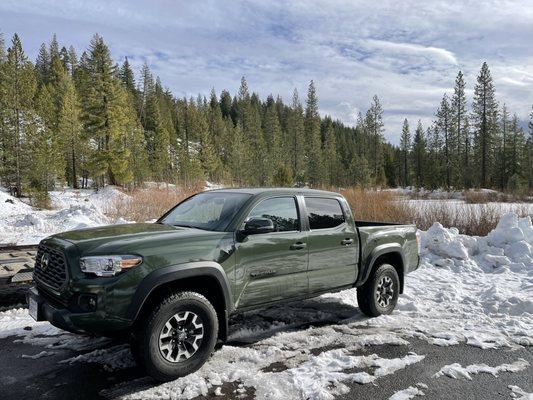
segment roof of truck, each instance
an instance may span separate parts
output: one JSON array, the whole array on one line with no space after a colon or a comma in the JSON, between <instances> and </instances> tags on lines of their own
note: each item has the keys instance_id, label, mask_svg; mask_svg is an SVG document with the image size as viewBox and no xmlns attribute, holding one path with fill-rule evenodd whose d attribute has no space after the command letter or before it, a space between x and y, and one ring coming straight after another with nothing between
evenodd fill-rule
<instances>
[{"instance_id":1,"label":"roof of truck","mask_svg":"<svg viewBox=\"0 0 533 400\"><path fill-rule=\"evenodd\" d=\"M226 192L241 193L245 193L253 195L266 194L298 194L338 196L342 196L340 194L335 192L322 190L313 189L305 188L286 188L274 187L272 188L226 188L210 190L208 191L219 192Z\"/></svg>"}]
</instances>

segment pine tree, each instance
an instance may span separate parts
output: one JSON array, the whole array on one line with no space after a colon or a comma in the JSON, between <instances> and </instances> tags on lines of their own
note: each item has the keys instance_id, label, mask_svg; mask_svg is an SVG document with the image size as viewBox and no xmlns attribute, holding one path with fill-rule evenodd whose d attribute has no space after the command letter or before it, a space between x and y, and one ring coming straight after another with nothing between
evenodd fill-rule
<instances>
[{"instance_id":1,"label":"pine tree","mask_svg":"<svg viewBox=\"0 0 533 400\"><path fill-rule=\"evenodd\" d=\"M255 169L251 169L249 177L252 185L257 186L264 186L268 185L271 178L271 170L266 156L267 152L267 147L261 125L261 118L260 109L257 104L250 102L249 106L245 109L244 118L245 135L249 140L251 147L251 165L255 165Z\"/></svg>"},{"instance_id":2,"label":"pine tree","mask_svg":"<svg viewBox=\"0 0 533 400\"><path fill-rule=\"evenodd\" d=\"M164 181L170 178L169 170L170 168L170 161L168 155L168 151L170 144L170 134L164 125L163 118L161 111L161 103L155 89L155 85L150 85L145 82L146 90L144 104L142 107L143 113L141 120L145 130L145 138L147 145L147 155L152 171L152 177L158 181Z\"/></svg>"},{"instance_id":3,"label":"pine tree","mask_svg":"<svg viewBox=\"0 0 533 400\"><path fill-rule=\"evenodd\" d=\"M427 151L427 158L429 161L426 166L426 175L424 181L424 186L430 189L435 189L442 186L442 164L440 155L441 151L442 143L440 136L438 127L434 124L426 129L425 139Z\"/></svg>"},{"instance_id":4,"label":"pine tree","mask_svg":"<svg viewBox=\"0 0 533 400\"><path fill-rule=\"evenodd\" d=\"M47 192L52 189L57 181L62 183L64 181L65 169L65 165L63 155L62 141L57 129L56 91L52 88L51 84L46 84L40 88L37 94L34 107L39 117L39 124L37 129L31 139L32 164L29 170L33 188L41 192Z\"/></svg>"},{"instance_id":5,"label":"pine tree","mask_svg":"<svg viewBox=\"0 0 533 400\"><path fill-rule=\"evenodd\" d=\"M354 155L349 165L350 176L353 178L351 183L362 188L366 188L372 185L372 172L369 164L367 158L361 155L355 154Z\"/></svg>"},{"instance_id":6,"label":"pine tree","mask_svg":"<svg viewBox=\"0 0 533 400\"><path fill-rule=\"evenodd\" d=\"M413 155L413 167L415 178L415 182L417 189L423 186L425 179L426 155L426 143L424 137L424 133L422 125L419 119L418 123L413 141L413 147L412 151Z\"/></svg>"},{"instance_id":7,"label":"pine tree","mask_svg":"<svg viewBox=\"0 0 533 400\"><path fill-rule=\"evenodd\" d=\"M384 139L383 136L384 127L383 120L383 110L378 97L374 95L370 109L367 111L365 119L365 127L368 133L368 138L370 150L369 156L370 160L373 180L376 185L380 185L384 184L384 169L383 150L382 148Z\"/></svg>"},{"instance_id":8,"label":"pine tree","mask_svg":"<svg viewBox=\"0 0 533 400\"><path fill-rule=\"evenodd\" d=\"M249 110L245 110L250 106L250 96L246 79L243 75L241 78L241 83L238 91L235 110L234 111L236 115L236 121L240 121L243 125L243 129L246 135L247 126L246 128L246 123L244 120L244 115Z\"/></svg>"},{"instance_id":9,"label":"pine tree","mask_svg":"<svg viewBox=\"0 0 533 400\"><path fill-rule=\"evenodd\" d=\"M2 180L14 195L21 196L25 187L29 184L28 178L24 173L29 167L31 163L31 153L26 139L30 137L36 129L36 122L33 110L33 100L37 85L34 67L28 60L22 48L22 44L18 35L14 34L11 47L7 50L7 57L4 65L1 83L1 90L3 101L2 107L6 126L4 133L4 167L2 173Z\"/></svg>"},{"instance_id":10,"label":"pine tree","mask_svg":"<svg viewBox=\"0 0 533 400\"><path fill-rule=\"evenodd\" d=\"M509 173L510 179L515 176L514 180L519 183L517 186L522 186L522 181L526 181L526 178L524 174L523 161L523 149L525 148L526 142L524 132L520 126L518 117L515 113L511 120L509 132ZM512 189L518 189L518 187Z\"/></svg>"},{"instance_id":11,"label":"pine tree","mask_svg":"<svg viewBox=\"0 0 533 400\"><path fill-rule=\"evenodd\" d=\"M441 136L443 140L443 153L445 185L448 190L451 186L453 172L452 171L452 152L454 148L452 136L452 131L451 127L452 119L451 110L446 93L442 99L440 106L437 112L437 125L441 133Z\"/></svg>"},{"instance_id":12,"label":"pine tree","mask_svg":"<svg viewBox=\"0 0 533 400\"><path fill-rule=\"evenodd\" d=\"M308 175L307 175L309 184L315 186L319 184L323 179L323 170L322 149L320 123L320 116L318 110L318 99L316 95L316 90L313 82L311 79L308 90L305 113L305 135L307 146L306 153L308 169L307 170Z\"/></svg>"},{"instance_id":13,"label":"pine tree","mask_svg":"<svg viewBox=\"0 0 533 400\"><path fill-rule=\"evenodd\" d=\"M389 143L385 143L383 147L384 170L385 182L387 186L392 187L398 186L399 178L396 172L395 148Z\"/></svg>"},{"instance_id":14,"label":"pine tree","mask_svg":"<svg viewBox=\"0 0 533 400\"><path fill-rule=\"evenodd\" d=\"M55 57L56 58L59 58L59 45L58 43L56 34L54 33L51 41L49 47L50 60L53 61Z\"/></svg>"},{"instance_id":15,"label":"pine tree","mask_svg":"<svg viewBox=\"0 0 533 400\"><path fill-rule=\"evenodd\" d=\"M288 180L289 176L287 176L285 165L283 161L281 130L280 122L279 121L275 103L272 101L267 107L263 130L266 144L268 159L267 166L268 164L270 180L275 176L278 178L277 181L284 181Z\"/></svg>"},{"instance_id":16,"label":"pine tree","mask_svg":"<svg viewBox=\"0 0 533 400\"><path fill-rule=\"evenodd\" d=\"M305 133L303 113L302 105L299 100L298 91L294 89L292 101L292 104L288 118L287 127L287 147L289 150L290 163L292 170L292 174L298 186L300 186L304 184L306 174L305 155L305 141L304 137Z\"/></svg>"},{"instance_id":17,"label":"pine tree","mask_svg":"<svg viewBox=\"0 0 533 400\"><path fill-rule=\"evenodd\" d=\"M78 177L81 170L85 165L87 159L86 152L86 144L82 139L81 108L77 92L71 77L66 75L62 83L62 94L59 112L59 124L58 129L62 138L63 144L63 155L66 162L66 171L67 181L71 187L78 189Z\"/></svg>"},{"instance_id":18,"label":"pine tree","mask_svg":"<svg viewBox=\"0 0 533 400\"><path fill-rule=\"evenodd\" d=\"M220 100L220 106L223 117L226 118L231 116L232 100L230 93L226 90L221 91Z\"/></svg>"},{"instance_id":19,"label":"pine tree","mask_svg":"<svg viewBox=\"0 0 533 400\"><path fill-rule=\"evenodd\" d=\"M70 63L70 56L68 50L63 46L60 51L59 58L63 67L66 70L64 71L69 71Z\"/></svg>"},{"instance_id":20,"label":"pine tree","mask_svg":"<svg viewBox=\"0 0 533 400\"><path fill-rule=\"evenodd\" d=\"M325 180L327 184L332 185L336 185L340 183L340 179L342 168L338 154L337 147L337 143L336 138L331 119L328 118L325 122L326 127L325 130L324 158L325 170Z\"/></svg>"},{"instance_id":21,"label":"pine tree","mask_svg":"<svg viewBox=\"0 0 533 400\"><path fill-rule=\"evenodd\" d=\"M176 110L177 112L177 134L179 137L179 149L178 153L179 169L178 169L181 182L187 185L193 184L199 179L203 179L203 172L202 167L198 158L198 152L197 148L192 148L193 142L191 137L193 129L192 126L193 120L191 116L190 108L195 106L193 100L189 101L185 98L178 102Z\"/></svg>"},{"instance_id":22,"label":"pine tree","mask_svg":"<svg viewBox=\"0 0 533 400\"><path fill-rule=\"evenodd\" d=\"M238 123L232 131L232 137L230 149L229 166L230 171L232 171L232 177L234 182L241 186L246 185L246 176L245 172L252 167L249 157L247 156L250 150L249 144L245 137L241 123Z\"/></svg>"},{"instance_id":23,"label":"pine tree","mask_svg":"<svg viewBox=\"0 0 533 400\"><path fill-rule=\"evenodd\" d=\"M6 123L6 107L7 107L5 95L4 75L5 71L5 65L7 60L7 56L4 39L2 34L0 31L0 184L5 175L6 161L7 154L9 150L8 131L8 126Z\"/></svg>"},{"instance_id":24,"label":"pine tree","mask_svg":"<svg viewBox=\"0 0 533 400\"><path fill-rule=\"evenodd\" d=\"M402 131L402 135L400 139L400 144L402 163L401 184L405 187L409 186L410 182L409 177L409 170L408 166L409 162L409 152L411 145L411 141L409 129L409 124L407 119L404 119Z\"/></svg>"},{"instance_id":25,"label":"pine tree","mask_svg":"<svg viewBox=\"0 0 533 400\"><path fill-rule=\"evenodd\" d=\"M128 91L134 95L136 95L136 88L135 79L133 71L130 66L128 58L126 57L122 66L119 73L120 78L123 84Z\"/></svg>"},{"instance_id":26,"label":"pine tree","mask_svg":"<svg viewBox=\"0 0 533 400\"><path fill-rule=\"evenodd\" d=\"M451 100L452 127L455 134L456 149L454 152L453 162L455 170L454 180L454 185L462 186L468 188L472 185L471 171L470 150L471 144L467 111L467 104L465 90L466 86L462 72L459 71L455 81L454 93Z\"/></svg>"},{"instance_id":27,"label":"pine tree","mask_svg":"<svg viewBox=\"0 0 533 400\"><path fill-rule=\"evenodd\" d=\"M37 73L38 81L40 85L46 84L48 82L50 67L51 69L51 60L46 46L43 42L40 47L38 55L36 61L36 65L35 65Z\"/></svg>"},{"instance_id":28,"label":"pine tree","mask_svg":"<svg viewBox=\"0 0 533 400\"><path fill-rule=\"evenodd\" d=\"M487 63L484 62L477 80L474 91L474 99L472 107L472 115L474 134L474 144L476 155L476 162L480 167L480 172L477 180L479 187L485 187L490 184L490 173L493 160L493 139L496 133L497 127L497 104L495 98L495 93L491 75Z\"/></svg>"},{"instance_id":29,"label":"pine tree","mask_svg":"<svg viewBox=\"0 0 533 400\"><path fill-rule=\"evenodd\" d=\"M499 185L501 191L505 190L507 186L507 182L509 177L508 173L509 161L508 163L509 155L509 139L510 117L509 113L505 104L504 104L502 108L500 126L501 138L498 151L497 159L499 162L495 163L496 169L495 167L494 175L498 177Z\"/></svg>"},{"instance_id":30,"label":"pine tree","mask_svg":"<svg viewBox=\"0 0 533 400\"><path fill-rule=\"evenodd\" d=\"M141 86L139 92L140 92L139 107L138 114L141 122L143 126L146 126L146 107L149 95L155 91L155 85L154 81L153 76L146 62L145 62L141 70Z\"/></svg>"},{"instance_id":31,"label":"pine tree","mask_svg":"<svg viewBox=\"0 0 533 400\"><path fill-rule=\"evenodd\" d=\"M116 77L116 69L113 63L107 46L99 35L95 35L91 41L90 48L90 53L87 60L90 77L90 86L87 90L87 95L84 113L84 128L91 142L92 149L88 162L88 166L96 186L103 186L106 182L113 185L130 182L133 178L128 164L130 155L125 143L126 133L122 127L126 118L124 106L127 102L127 97Z\"/></svg>"},{"instance_id":32,"label":"pine tree","mask_svg":"<svg viewBox=\"0 0 533 400\"><path fill-rule=\"evenodd\" d=\"M72 77L73 76L74 76L76 69L78 65L78 59L76 51L74 47L70 46L68 51L69 57L69 64L68 69Z\"/></svg>"}]
</instances>

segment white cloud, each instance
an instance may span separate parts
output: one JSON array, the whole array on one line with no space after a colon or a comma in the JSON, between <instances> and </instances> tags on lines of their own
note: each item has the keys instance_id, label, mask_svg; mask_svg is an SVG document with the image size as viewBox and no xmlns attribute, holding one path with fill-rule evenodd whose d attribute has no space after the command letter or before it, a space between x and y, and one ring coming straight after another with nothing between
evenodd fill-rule
<instances>
[{"instance_id":1,"label":"white cloud","mask_svg":"<svg viewBox=\"0 0 533 400\"><path fill-rule=\"evenodd\" d=\"M367 39L363 42L368 48L390 52L397 54L421 55L420 56L435 58L441 61L445 61L454 65L458 64L456 57L452 52L442 48L409 43L402 43L380 40Z\"/></svg>"}]
</instances>

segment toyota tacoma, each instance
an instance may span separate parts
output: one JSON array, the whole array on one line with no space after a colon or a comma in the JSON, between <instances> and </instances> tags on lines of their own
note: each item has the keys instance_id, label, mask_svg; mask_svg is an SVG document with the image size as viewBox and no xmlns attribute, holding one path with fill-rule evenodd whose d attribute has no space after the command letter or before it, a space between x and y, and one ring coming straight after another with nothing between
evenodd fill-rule
<instances>
[{"instance_id":1,"label":"toyota tacoma","mask_svg":"<svg viewBox=\"0 0 533 400\"><path fill-rule=\"evenodd\" d=\"M220 189L199 193L182 201L154 223L140 223L108 226L65 232L48 237L39 244L34 273L34 286L28 292L29 313L38 321L47 321L70 332L125 337L130 340L133 355L152 377L161 381L168 381L195 371L210 357L218 340L224 341L228 333L228 320L231 315L288 301L292 302L332 292L356 287L359 309L368 316L374 317L392 312L404 287L405 276L419 266L416 226L356 221L345 198L334 192L295 188L257 189Z\"/></svg>"}]
</instances>

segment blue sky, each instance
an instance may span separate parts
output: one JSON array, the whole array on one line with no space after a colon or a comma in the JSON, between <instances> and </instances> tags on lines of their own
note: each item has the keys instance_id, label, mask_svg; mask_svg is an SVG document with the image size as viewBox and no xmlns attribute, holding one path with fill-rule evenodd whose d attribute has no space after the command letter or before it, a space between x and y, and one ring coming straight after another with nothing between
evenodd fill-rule
<instances>
[{"instance_id":1,"label":"blue sky","mask_svg":"<svg viewBox=\"0 0 533 400\"><path fill-rule=\"evenodd\" d=\"M403 118L407 117L413 127L418 119L430 124L443 93L451 93L458 69L465 73L470 103L476 76L483 61L488 62L492 72L499 102L504 103L523 120L527 120L533 103L533 1L486 0L482 1L298 1L171 1L65 0L61 1L17 0L1 0L0 5L0 29L8 43L13 32L19 33L29 56L34 59L40 44L56 33L61 45L74 45L79 52L87 47L94 32L100 33L109 45L115 60L119 62L127 55L137 71L145 60L176 96L207 94L213 86L217 92L227 89L235 93L242 75L246 76L250 88L264 97L271 93L279 94L289 102L293 88L297 88L304 100L309 79L316 82L321 112L353 125L358 111L365 112L374 94L379 95L385 110L386 138L397 144Z\"/></svg>"}]
</instances>

